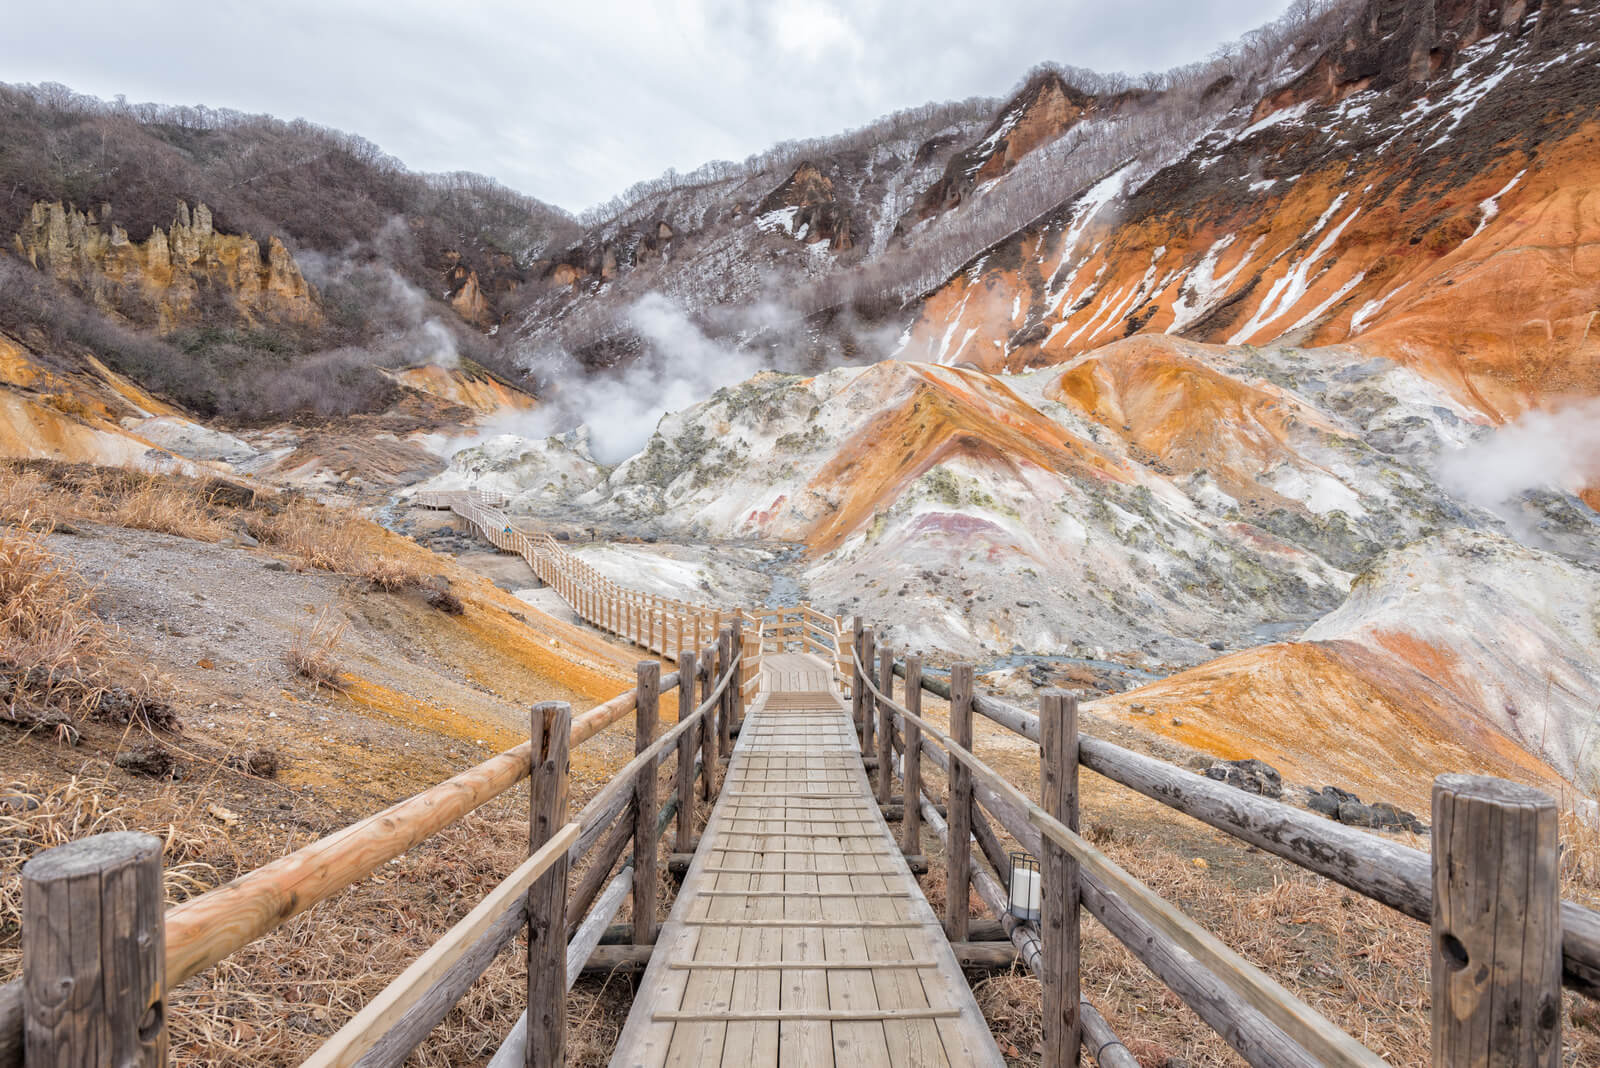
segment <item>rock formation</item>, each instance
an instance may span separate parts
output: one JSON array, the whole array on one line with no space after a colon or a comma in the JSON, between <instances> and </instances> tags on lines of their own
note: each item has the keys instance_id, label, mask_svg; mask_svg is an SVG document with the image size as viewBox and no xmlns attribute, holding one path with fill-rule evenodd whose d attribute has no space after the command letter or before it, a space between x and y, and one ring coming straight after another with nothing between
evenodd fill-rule
<instances>
[{"instance_id":1,"label":"rock formation","mask_svg":"<svg viewBox=\"0 0 1600 1068\"><path fill-rule=\"evenodd\" d=\"M316 295L303 276L293 256L276 236L269 237L265 249L250 235L231 235L215 231L210 210L202 202L192 210L181 199L168 229L155 228L144 241L133 240L124 229L112 222L109 204L83 211L58 203L35 203L14 240L15 252L34 266L79 290L103 311L114 311L136 321L148 321L165 333L199 320L205 308L221 304L248 323L274 321L308 324L321 318Z\"/></svg>"}]
</instances>

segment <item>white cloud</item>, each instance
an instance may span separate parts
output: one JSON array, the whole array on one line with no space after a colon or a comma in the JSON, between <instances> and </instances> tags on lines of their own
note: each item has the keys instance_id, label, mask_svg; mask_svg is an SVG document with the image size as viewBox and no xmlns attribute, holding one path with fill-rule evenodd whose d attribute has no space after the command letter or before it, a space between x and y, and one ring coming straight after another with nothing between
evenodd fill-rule
<instances>
[{"instance_id":1,"label":"white cloud","mask_svg":"<svg viewBox=\"0 0 1600 1068\"><path fill-rule=\"evenodd\" d=\"M1018 0L977 8L964 2L909 5L884 0L693 0L437 4L428 0L279 0L270 4L153 0L63 0L8 10L0 58L6 81L60 81L83 93L295 116L361 134L418 170L478 170L524 192L576 211L672 166L686 171L713 157L741 159L782 139L830 134L922 101L1004 93L1032 64L1045 59L1107 70L1158 69L1204 57L1212 47L1272 18L1285 0Z\"/></svg>"}]
</instances>

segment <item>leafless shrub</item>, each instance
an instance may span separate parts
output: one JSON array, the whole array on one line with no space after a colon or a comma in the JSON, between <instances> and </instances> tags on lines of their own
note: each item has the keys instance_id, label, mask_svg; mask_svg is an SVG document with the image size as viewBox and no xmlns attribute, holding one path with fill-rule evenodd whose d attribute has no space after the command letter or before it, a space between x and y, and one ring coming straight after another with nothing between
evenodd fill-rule
<instances>
[{"instance_id":1,"label":"leafless shrub","mask_svg":"<svg viewBox=\"0 0 1600 1068\"><path fill-rule=\"evenodd\" d=\"M284 656L285 663L299 676L308 680L316 687L323 687L342 693L347 687L345 676L334 656L348 626L348 620L335 616L330 606L322 609L308 628L298 632Z\"/></svg>"}]
</instances>

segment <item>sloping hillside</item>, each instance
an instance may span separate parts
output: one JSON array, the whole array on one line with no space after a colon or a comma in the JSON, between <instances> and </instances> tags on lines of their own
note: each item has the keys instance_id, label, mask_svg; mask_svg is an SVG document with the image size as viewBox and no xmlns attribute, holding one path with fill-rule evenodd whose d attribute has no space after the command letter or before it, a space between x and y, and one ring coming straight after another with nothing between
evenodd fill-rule
<instances>
[{"instance_id":1,"label":"sloping hillside","mask_svg":"<svg viewBox=\"0 0 1600 1068\"><path fill-rule=\"evenodd\" d=\"M1166 333L1227 344L1351 342L1365 351L1411 364L1464 405L1498 422L1571 393L1593 394L1600 385L1590 319L1600 296L1591 247L1595 240L1594 189L1600 13L1566 4L1509 4L1492 20L1483 5L1439 4L1424 27L1415 4L1371 0L1352 32L1293 80L1199 139L1181 160L1145 179L1137 166L1118 168L1080 198L981 256L925 302L902 354L912 358L1012 369L1056 363L1133 333Z\"/></svg>"}]
</instances>

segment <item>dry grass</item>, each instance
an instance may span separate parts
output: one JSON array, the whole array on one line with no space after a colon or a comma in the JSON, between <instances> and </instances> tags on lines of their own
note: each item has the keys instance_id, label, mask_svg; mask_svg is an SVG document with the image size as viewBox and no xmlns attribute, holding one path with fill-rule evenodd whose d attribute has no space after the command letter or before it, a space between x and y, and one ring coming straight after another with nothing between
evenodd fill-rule
<instances>
[{"instance_id":1,"label":"dry grass","mask_svg":"<svg viewBox=\"0 0 1600 1068\"><path fill-rule=\"evenodd\" d=\"M308 500L296 499L273 511L249 512L245 518L246 530L263 544L296 557L304 566L336 572L354 573L371 561L365 544L366 538L360 524L352 522L350 516Z\"/></svg>"},{"instance_id":2,"label":"dry grass","mask_svg":"<svg viewBox=\"0 0 1600 1068\"><path fill-rule=\"evenodd\" d=\"M346 678L334 655L349 624L348 620L336 615L330 606L325 606L308 627L297 633L290 647L284 654L284 661L297 675L310 681L316 686L342 693L347 687Z\"/></svg>"},{"instance_id":3,"label":"dry grass","mask_svg":"<svg viewBox=\"0 0 1600 1068\"><path fill-rule=\"evenodd\" d=\"M202 818L203 801L169 786L152 796L124 798L110 781L102 778L73 776L65 783L44 787L37 783L19 782L0 784L0 797L17 799L0 805L0 974L12 974L19 965L21 913L21 866L34 853L95 834L139 829L163 838L165 888L168 901L175 903L219 884L240 868L238 850L220 824Z\"/></svg>"},{"instance_id":4,"label":"dry grass","mask_svg":"<svg viewBox=\"0 0 1600 1068\"><path fill-rule=\"evenodd\" d=\"M78 519L214 542L231 532L218 502L219 484L180 476L159 475L125 469L11 464L0 465L0 523L45 530Z\"/></svg>"},{"instance_id":5,"label":"dry grass","mask_svg":"<svg viewBox=\"0 0 1600 1068\"><path fill-rule=\"evenodd\" d=\"M16 725L50 727L68 741L77 735L69 719L95 706L107 631L92 610L90 591L64 562L50 552L38 535L21 530L0 528L0 719Z\"/></svg>"},{"instance_id":6,"label":"dry grass","mask_svg":"<svg viewBox=\"0 0 1600 1068\"><path fill-rule=\"evenodd\" d=\"M115 658L110 631L94 613L91 591L71 567L47 548L40 535L23 527L0 527L0 723L31 729L50 729L65 742L76 742L79 734L75 721L88 717L172 730L180 727L171 707L151 696L159 688L151 673L141 674L131 687L114 684L108 668Z\"/></svg>"}]
</instances>

